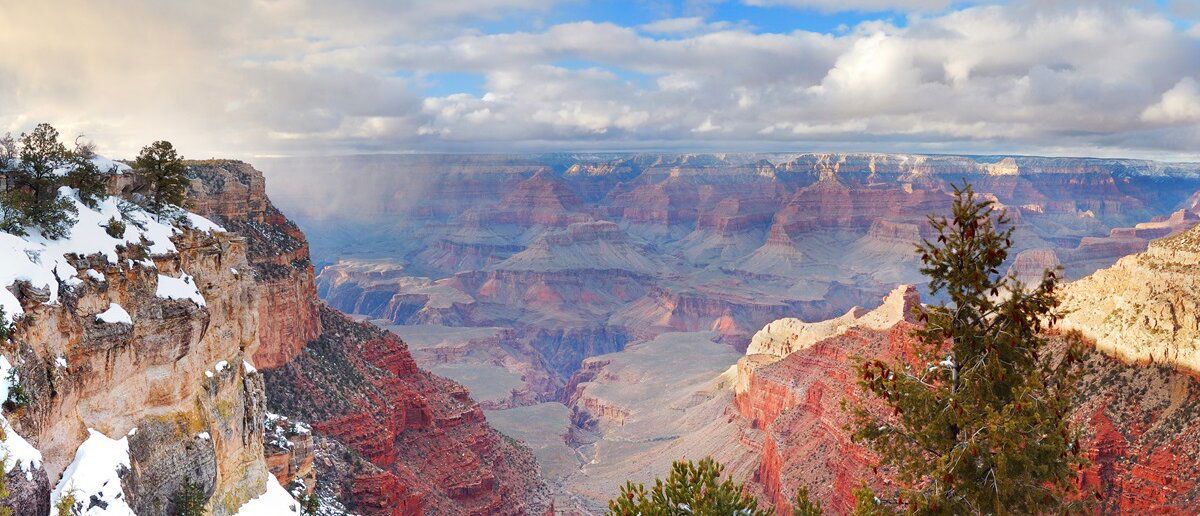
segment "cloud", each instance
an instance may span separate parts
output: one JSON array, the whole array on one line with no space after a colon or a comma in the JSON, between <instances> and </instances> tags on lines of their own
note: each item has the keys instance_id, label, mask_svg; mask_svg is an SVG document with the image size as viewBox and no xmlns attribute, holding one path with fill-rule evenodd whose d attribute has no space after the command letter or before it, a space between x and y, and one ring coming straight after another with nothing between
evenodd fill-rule
<instances>
[{"instance_id":1,"label":"cloud","mask_svg":"<svg viewBox=\"0 0 1200 516\"><path fill-rule=\"evenodd\" d=\"M1177 124L1200 123L1200 86L1195 79L1188 77L1183 79L1173 87L1162 95L1161 101L1149 107L1142 113L1141 118L1148 122L1166 124Z\"/></svg>"},{"instance_id":2,"label":"cloud","mask_svg":"<svg viewBox=\"0 0 1200 516\"><path fill-rule=\"evenodd\" d=\"M127 3L120 8L97 2L16 3L0 21L0 130L21 131L44 119L70 134L85 132L108 153L127 156L152 139L170 138L190 157L431 150L466 151L659 148L756 149L835 148L953 152L1052 152L1192 156L1200 142L1194 123L1199 87L1187 72L1200 69L1200 38L1188 34L1169 11L1114 2L1027 1L944 10L940 2L885 2L890 6L929 10L899 24L871 19L834 34L803 31L757 32L734 22L706 17L665 18L639 27L584 20L489 33L479 28L555 8L553 0L470 0L446 2L363 0L333 7L314 0ZM453 71L482 78L481 91L442 96L425 93L426 75ZM858 0L845 4L873 9L873 0Z\"/></svg>"},{"instance_id":3,"label":"cloud","mask_svg":"<svg viewBox=\"0 0 1200 516\"><path fill-rule=\"evenodd\" d=\"M954 0L744 0L747 5L756 6L783 6L815 9L828 12L849 11L859 11L874 12L894 10L899 11L909 11L932 12L942 11L954 4Z\"/></svg>"},{"instance_id":4,"label":"cloud","mask_svg":"<svg viewBox=\"0 0 1200 516\"><path fill-rule=\"evenodd\" d=\"M718 22L706 23L703 17L696 16L692 17L667 18L638 26L639 31L654 34L691 34L708 31L708 32L728 29L733 25L729 22Z\"/></svg>"}]
</instances>

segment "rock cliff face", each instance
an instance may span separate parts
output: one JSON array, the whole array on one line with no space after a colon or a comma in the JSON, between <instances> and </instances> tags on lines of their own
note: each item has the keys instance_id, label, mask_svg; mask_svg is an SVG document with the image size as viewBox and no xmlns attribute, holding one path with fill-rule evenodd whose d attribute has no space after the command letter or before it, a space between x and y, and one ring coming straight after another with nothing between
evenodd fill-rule
<instances>
[{"instance_id":1,"label":"rock cliff face","mask_svg":"<svg viewBox=\"0 0 1200 516\"><path fill-rule=\"evenodd\" d=\"M1178 235L1152 242L1145 252L1122 258L1113 266L1067 286L1063 294L1063 306L1070 311L1062 323L1066 327L1078 329L1095 340L1101 350L1129 361L1144 363L1162 363L1200 374L1200 226Z\"/></svg>"},{"instance_id":2,"label":"rock cliff face","mask_svg":"<svg viewBox=\"0 0 1200 516\"><path fill-rule=\"evenodd\" d=\"M3 502L22 514L44 514L61 496L73 492L80 512L109 503L144 514L170 513L185 481L199 486L211 514L233 514L245 503L260 496L271 481L263 456L264 389L261 376L248 362L258 349L258 296L247 257L246 239L194 216L191 222L200 229L172 229L134 210L122 240L103 235L93 224L119 211L112 197L94 210L79 204L79 221L64 240L47 242L43 251L27 255L28 265L55 263L54 284L40 285L36 274L6 286L22 308L10 341L3 346L5 370L11 362L15 371L3 391L20 388L29 395L29 404L8 412L6 454L21 456L12 436L24 437L39 455L41 468L5 468L13 496ZM4 245L37 245L33 239L22 244L3 233ZM3 268L23 267L5 255ZM98 474L107 479L104 485L89 482Z\"/></svg>"},{"instance_id":3,"label":"rock cliff face","mask_svg":"<svg viewBox=\"0 0 1200 516\"><path fill-rule=\"evenodd\" d=\"M258 305L259 338L261 343L253 358L257 367L272 368L287 362L320 332L314 277L306 239L298 227L279 212L266 196L264 179L261 173L248 164L234 161L195 162L189 169L193 179L188 191L188 197L195 211L221 224L230 231L244 236L247 243L248 257L260 297Z\"/></svg>"},{"instance_id":4,"label":"rock cliff face","mask_svg":"<svg viewBox=\"0 0 1200 516\"><path fill-rule=\"evenodd\" d=\"M422 511L434 514L516 514L539 511L537 468L530 452L506 440L487 426L482 411L463 387L419 369L398 337L351 319L323 305L320 310L324 332L288 364L265 372L269 407L310 422L316 433L332 437L345 444L347 449L376 467L349 479L351 496L343 501L350 509L370 514L409 514ZM358 497L359 493L375 493L368 497Z\"/></svg>"}]
</instances>

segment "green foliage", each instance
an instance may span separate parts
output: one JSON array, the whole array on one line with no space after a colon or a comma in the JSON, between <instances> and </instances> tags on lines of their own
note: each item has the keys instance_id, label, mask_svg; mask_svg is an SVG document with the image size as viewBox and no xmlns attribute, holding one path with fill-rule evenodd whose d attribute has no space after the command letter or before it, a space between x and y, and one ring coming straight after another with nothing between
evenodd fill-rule
<instances>
[{"instance_id":1,"label":"green foliage","mask_svg":"<svg viewBox=\"0 0 1200 516\"><path fill-rule=\"evenodd\" d=\"M142 149L133 166L140 180L150 188L147 208L156 213L162 214L171 206L182 207L186 199L186 188L189 182L186 167L171 143L166 141L156 141Z\"/></svg>"},{"instance_id":2,"label":"green foliage","mask_svg":"<svg viewBox=\"0 0 1200 516\"><path fill-rule=\"evenodd\" d=\"M115 217L113 217L105 224L106 233L111 237L119 239L123 238L126 228L125 223Z\"/></svg>"},{"instance_id":3,"label":"green foliage","mask_svg":"<svg viewBox=\"0 0 1200 516\"><path fill-rule=\"evenodd\" d=\"M203 516L207 499L204 492L203 486L197 483L193 483L190 479L185 479L183 483L175 495L173 500L175 507L175 516Z\"/></svg>"},{"instance_id":4,"label":"green foliage","mask_svg":"<svg viewBox=\"0 0 1200 516\"><path fill-rule=\"evenodd\" d=\"M92 143L77 141L76 148L72 154L73 166L65 175L65 184L77 190L80 199L87 207L96 208L99 200L106 196L109 177L115 170L101 171L97 165L91 161L95 155Z\"/></svg>"},{"instance_id":5,"label":"green foliage","mask_svg":"<svg viewBox=\"0 0 1200 516\"><path fill-rule=\"evenodd\" d=\"M303 514L312 516L317 514L320 508L320 500L316 493L309 495L298 495L296 498L300 505Z\"/></svg>"},{"instance_id":6,"label":"green foliage","mask_svg":"<svg viewBox=\"0 0 1200 516\"><path fill-rule=\"evenodd\" d=\"M76 501L76 494L74 490L72 490L62 495L55 505L55 516L72 516L72 509L74 508Z\"/></svg>"},{"instance_id":7,"label":"green foliage","mask_svg":"<svg viewBox=\"0 0 1200 516\"><path fill-rule=\"evenodd\" d=\"M749 516L768 516L768 511L759 510L757 500L742 492L742 485L736 484L728 477L723 481L718 481L724 467L709 457L696 464L690 461L676 461L666 481L656 480L653 488L648 492L644 485L627 482L619 496L608 503L609 515L633 515L656 516L694 514L713 515L743 514Z\"/></svg>"},{"instance_id":8,"label":"green foliage","mask_svg":"<svg viewBox=\"0 0 1200 516\"><path fill-rule=\"evenodd\" d=\"M876 450L883 464L894 467L901 486L898 499L886 501L887 505L912 514L988 514L1057 512L1074 508L1076 469L1084 463L1069 417L1070 403L1081 369L1075 366L1081 354L1077 339L1064 356L1047 352L1042 322L1058 318L1057 274L1047 270L1041 283L1029 289L998 272L1012 245L1008 216L993 209L990 201L978 201L969 185L956 190L952 219L929 217L930 225L939 234L935 242L925 241L918 248L932 293L945 292L950 304L926 307L918 316L926 325L914 331L916 356L888 364L875 359L858 363L859 387L877 396L889 408L882 418L859 406L854 412L854 438ZM881 502L873 501L863 508L872 514L881 510Z\"/></svg>"},{"instance_id":9,"label":"green foliage","mask_svg":"<svg viewBox=\"0 0 1200 516\"><path fill-rule=\"evenodd\" d=\"M0 344L8 340L14 330L13 324L8 321L8 317L3 307L0 307Z\"/></svg>"},{"instance_id":10,"label":"green foliage","mask_svg":"<svg viewBox=\"0 0 1200 516\"><path fill-rule=\"evenodd\" d=\"M823 508L821 502L817 501L811 501L809 498L808 486L800 486L793 504L793 516L821 516L823 513Z\"/></svg>"},{"instance_id":11,"label":"green foliage","mask_svg":"<svg viewBox=\"0 0 1200 516\"><path fill-rule=\"evenodd\" d=\"M18 372L16 367L12 367L5 379L9 385L9 391L7 399L3 401L4 406L10 410L26 407L32 403L32 396L20 385Z\"/></svg>"},{"instance_id":12,"label":"green foliage","mask_svg":"<svg viewBox=\"0 0 1200 516\"><path fill-rule=\"evenodd\" d=\"M98 199L104 195L107 187L107 176L90 161L94 154L89 144L83 143L70 150L60 141L58 131L48 124L38 124L32 132L21 134L19 145L8 136L0 140L0 168L9 178L8 189L0 195L0 230L22 236L27 234L26 228L35 227L47 238L54 239L63 237L74 222L76 213L75 204L68 199L60 197L58 191L63 185L78 189L81 200L89 206L95 206Z\"/></svg>"}]
</instances>

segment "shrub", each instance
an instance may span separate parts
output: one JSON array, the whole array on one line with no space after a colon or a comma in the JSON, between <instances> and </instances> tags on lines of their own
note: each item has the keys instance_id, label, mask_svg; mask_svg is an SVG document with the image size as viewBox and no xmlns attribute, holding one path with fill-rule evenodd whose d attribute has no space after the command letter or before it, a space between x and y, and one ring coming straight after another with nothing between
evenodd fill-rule
<instances>
[{"instance_id":1,"label":"shrub","mask_svg":"<svg viewBox=\"0 0 1200 516\"><path fill-rule=\"evenodd\" d=\"M676 461L666 481L659 479L651 490L647 491L644 485L628 482L621 489L620 496L608 502L608 514L615 515L735 514L743 514L747 516L767 516L769 512L759 509L757 500L742 492L742 485L736 484L727 476L723 482L719 480L724 467L708 456L697 464L687 461Z\"/></svg>"},{"instance_id":2,"label":"shrub","mask_svg":"<svg viewBox=\"0 0 1200 516\"><path fill-rule=\"evenodd\" d=\"M793 504L793 516L819 516L823 514L823 509L822 504L818 501L811 501L809 498L809 492L807 486L803 486L799 488Z\"/></svg>"},{"instance_id":3,"label":"shrub","mask_svg":"<svg viewBox=\"0 0 1200 516\"><path fill-rule=\"evenodd\" d=\"M18 235L26 234L24 227L37 227L46 238L55 239L63 237L74 222L76 212L74 203L59 196L58 188L73 182L87 189L87 202L95 202L96 177L95 165L71 151L59 140L59 133L51 125L43 123L38 125L31 133L23 133L20 138L19 152L10 137L0 141L0 163L9 177L8 189L0 197L4 205L0 220L0 229Z\"/></svg>"},{"instance_id":4,"label":"shrub","mask_svg":"<svg viewBox=\"0 0 1200 516\"><path fill-rule=\"evenodd\" d=\"M73 490L63 494L55 505L55 516L73 516L73 510L76 500L75 491Z\"/></svg>"},{"instance_id":5,"label":"shrub","mask_svg":"<svg viewBox=\"0 0 1200 516\"><path fill-rule=\"evenodd\" d=\"M9 385L9 391L7 399L4 402L5 407L11 410L28 406L32 403L32 396L19 384L19 375L15 366L9 372L5 380Z\"/></svg>"},{"instance_id":6,"label":"shrub","mask_svg":"<svg viewBox=\"0 0 1200 516\"><path fill-rule=\"evenodd\" d=\"M106 232L108 235L114 238L119 239L123 238L126 228L125 223L115 217L111 217L105 226Z\"/></svg>"},{"instance_id":7,"label":"shrub","mask_svg":"<svg viewBox=\"0 0 1200 516\"><path fill-rule=\"evenodd\" d=\"M185 479L179 490L175 494L173 501L175 505L175 514L179 516L203 516L205 505L207 499L204 492L203 486L197 483L193 483L190 479Z\"/></svg>"}]
</instances>

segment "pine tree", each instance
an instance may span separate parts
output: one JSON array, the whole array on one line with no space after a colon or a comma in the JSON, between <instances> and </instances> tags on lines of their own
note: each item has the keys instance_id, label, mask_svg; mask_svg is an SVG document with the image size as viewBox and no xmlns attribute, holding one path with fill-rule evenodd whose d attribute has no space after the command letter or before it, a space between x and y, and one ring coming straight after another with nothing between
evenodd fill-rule
<instances>
[{"instance_id":1,"label":"pine tree","mask_svg":"<svg viewBox=\"0 0 1200 516\"><path fill-rule=\"evenodd\" d=\"M186 167L172 144L167 141L156 141L142 149L133 166L140 180L150 188L148 198L148 209L160 214L172 206L182 207L186 198L186 188L189 182Z\"/></svg>"},{"instance_id":2,"label":"pine tree","mask_svg":"<svg viewBox=\"0 0 1200 516\"><path fill-rule=\"evenodd\" d=\"M104 198L107 194L109 177L115 170L102 170L92 161L95 157L94 147L91 143L77 139L76 146L70 156L70 166L64 178L64 184L76 189L81 202L91 208L96 208L100 199Z\"/></svg>"},{"instance_id":3,"label":"pine tree","mask_svg":"<svg viewBox=\"0 0 1200 516\"><path fill-rule=\"evenodd\" d=\"M949 303L925 307L918 316L926 324L912 333L917 341L914 358L886 363L879 360L862 361L857 368L862 389L879 397L888 410L882 418L863 407L854 409L853 437L875 449L884 465L894 468L901 486L897 500L878 500L868 490L857 494L862 513L878 514L896 511L913 514L977 514L1044 513L1071 509L1076 502L1076 467L1082 465L1077 433L1069 419L1070 404L1079 373L1077 362L1081 351L1076 338L1065 354L1049 352L1043 324L1057 318L1057 272L1047 270L1041 283L1029 289L998 272L1012 245L1009 218L986 201L979 201L969 185L955 191L952 219L930 216L929 222L938 235L934 242L925 240L918 248L931 293L944 292Z\"/></svg>"},{"instance_id":4,"label":"pine tree","mask_svg":"<svg viewBox=\"0 0 1200 516\"><path fill-rule=\"evenodd\" d=\"M62 176L74 169L77 164L72 154L59 140L59 132L48 124L42 122L30 133L22 133L20 140L19 158L8 172L10 179L9 189L3 193L3 230L16 234L25 235L25 226L31 226L39 228L43 236L52 239L62 238L73 223L76 209L71 200L58 196L58 188L64 184Z\"/></svg>"},{"instance_id":5,"label":"pine tree","mask_svg":"<svg viewBox=\"0 0 1200 516\"><path fill-rule=\"evenodd\" d=\"M719 480L724 467L708 456L697 464L690 461L676 461L665 482L661 479L656 480L653 488L648 492L644 485L628 482L621 489L620 495L608 503L608 514L626 516L638 515L649 516L684 515L698 514L711 515L741 514L748 516L767 516L769 512L758 509L757 500L742 492L742 485L734 483L731 478L726 477L724 481Z\"/></svg>"},{"instance_id":6,"label":"pine tree","mask_svg":"<svg viewBox=\"0 0 1200 516\"><path fill-rule=\"evenodd\" d=\"M193 482L189 479L185 479L179 489L175 494L173 501L175 508L174 514L178 516L203 516L205 505L207 498L202 485Z\"/></svg>"}]
</instances>

